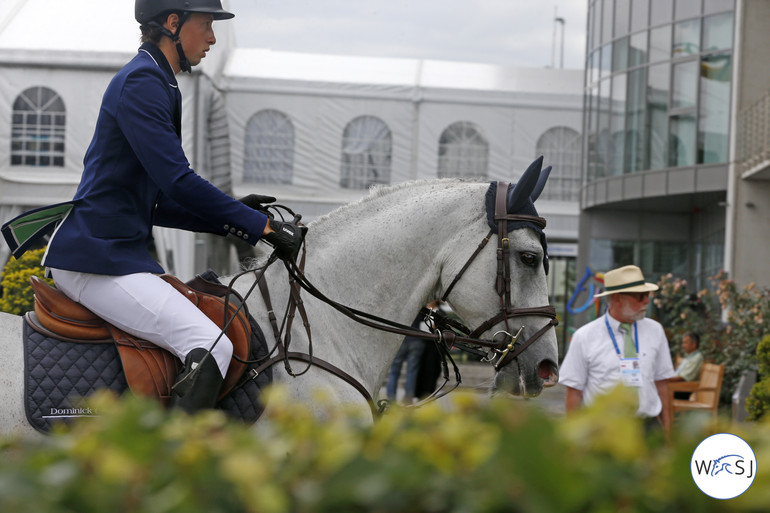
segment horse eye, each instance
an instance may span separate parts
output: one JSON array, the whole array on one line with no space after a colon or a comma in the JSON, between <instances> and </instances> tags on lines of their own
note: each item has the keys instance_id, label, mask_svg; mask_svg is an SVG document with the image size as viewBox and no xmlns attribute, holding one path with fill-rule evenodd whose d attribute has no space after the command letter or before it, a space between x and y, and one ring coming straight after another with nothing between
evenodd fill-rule
<instances>
[{"instance_id":1,"label":"horse eye","mask_svg":"<svg viewBox=\"0 0 770 513\"><path fill-rule=\"evenodd\" d=\"M538 264L538 259L536 254L528 252L524 252L520 254L520 259L523 264L530 267L534 267Z\"/></svg>"}]
</instances>

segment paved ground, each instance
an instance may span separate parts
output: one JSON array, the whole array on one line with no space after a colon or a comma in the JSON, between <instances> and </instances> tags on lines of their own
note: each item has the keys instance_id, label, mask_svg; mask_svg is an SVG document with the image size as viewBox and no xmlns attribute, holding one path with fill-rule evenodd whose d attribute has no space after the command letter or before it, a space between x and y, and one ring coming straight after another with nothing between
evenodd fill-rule
<instances>
[{"instance_id":1,"label":"paved ground","mask_svg":"<svg viewBox=\"0 0 770 513\"><path fill-rule=\"evenodd\" d=\"M473 363L459 363L458 365L462 379L462 383L459 389L466 390L473 390L483 394L487 394L493 381L494 371L491 365L487 364ZM515 399L529 402L534 406L543 408L547 412L560 416L564 414L564 397L565 391L564 387L560 385L555 385L557 386L545 389L541 395L534 399L517 398ZM402 388L405 373L403 371L397 396L400 400L403 394ZM386 397L384 384L381 393L381 397Z\"/></svg>"}]
</instances>

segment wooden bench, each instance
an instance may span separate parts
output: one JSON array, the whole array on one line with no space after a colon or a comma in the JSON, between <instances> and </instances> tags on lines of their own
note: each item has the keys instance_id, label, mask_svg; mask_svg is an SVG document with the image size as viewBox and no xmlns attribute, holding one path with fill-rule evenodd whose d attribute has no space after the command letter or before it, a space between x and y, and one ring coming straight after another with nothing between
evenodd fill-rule
<instances>
[{"instance_id":1,"label":"wooden bench","mask_svg":"<svg viewBox=\"0 0 770 513\"><path fill-rule=\"evenodd\" d=\"M703 411L710 412L713 416L717 415L720 394L725 368L724 364L704 363L702 367L699 382L668 382L669 422L673 424L676 413L683 411ZM674 392L691 392L690 399L674 399Z\"/></svg>"}]
</instances>

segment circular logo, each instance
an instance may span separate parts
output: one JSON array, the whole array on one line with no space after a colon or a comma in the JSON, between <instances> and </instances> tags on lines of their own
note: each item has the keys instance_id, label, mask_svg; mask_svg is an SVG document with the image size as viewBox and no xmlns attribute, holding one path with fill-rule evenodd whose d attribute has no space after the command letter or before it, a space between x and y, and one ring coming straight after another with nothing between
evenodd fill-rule
<instances>
[{"instance_id":1,"label":"circular logo","mask_svg":"<svg viewBox=\"0 0 770 513\"><path fill-rule=\"evenodd\" d=\"M707 437L694 450L691 461L691 471L694 482L702 492L711 497L718 499L731 499L742 494L750 487L754 480L757 467L755 454L750 446L741 438L735 435L727 433L721 433Z\"/></svg>"}]
</instances>

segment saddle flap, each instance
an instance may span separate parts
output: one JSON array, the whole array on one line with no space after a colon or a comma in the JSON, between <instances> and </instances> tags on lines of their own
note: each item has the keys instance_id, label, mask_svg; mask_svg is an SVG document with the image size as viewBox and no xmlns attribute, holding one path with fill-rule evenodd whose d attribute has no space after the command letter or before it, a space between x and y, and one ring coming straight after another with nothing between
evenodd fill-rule
<instances>
[{"instance_id":1,"label":"saddle flap","mask_svg":"<svg viewBox=\"0 0 770 513\"><path fill-rule=\"evenodd\" d=\"M160 276L191 301L212 321L222 330L226 322L235 315L226 332L233 346L233 355L221 388L220 400L230 392L238 383L246 368L246 364L241 362L249 359L251 344L251 327L246 313L241 309L237 314L238 305L232 301L228 302L228 312L225 316L224 299L215 295L195 290L177 278L169 274L165 274Z\"/></svg>"},{"instance_id":2,"label":"saddle flap","mask_svg":"<svg viewBox=\"0 0 770 513\"><path fill-rule=\"evenodd\" d=\"M110 325L110 330L118 351L127 383L132 393L145 397L158 398L165 407L169 404L171 397L171 388L182 367L181 361L175 356L166 350L150 342L138 339Z\"/></svg>"},{"instance_id":3,"label":"saddle flap","mask_svg":"<svg viewBox=\"0 0 770 513\"><path fill-rule=\"evenodd\" d=\"M111 338L106 322L82 305L72 300L37 276L30 276L29 280L34 293L34 307L35 313L41 325L52 332L60 335L64 338L79 340L102 340Z\"/></svg>"}]
</instances>

